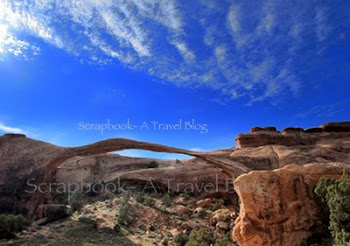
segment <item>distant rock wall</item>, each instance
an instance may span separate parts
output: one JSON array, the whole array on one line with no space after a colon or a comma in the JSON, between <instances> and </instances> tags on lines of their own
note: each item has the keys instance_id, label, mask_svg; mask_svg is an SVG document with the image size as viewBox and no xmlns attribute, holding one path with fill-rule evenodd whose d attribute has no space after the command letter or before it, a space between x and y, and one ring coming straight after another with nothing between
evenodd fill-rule
<instances>
[{"instance_id":1,"label":"distant rock wall","mask_svg":"<svg viewBox=\"0 0 350 246\"><path fill-rule=\"evenodd\" d=\"M277 131L275 127L254 127L249 131L252 133L246 134L241 134L237 136L236 140L236 144L238 148L256 147L267 145L282 145L287 146L306 145L310 145L314 144L321 139L327 137L331 134L338 133L350 133L350 122L336 122L334 123L327 123L315 128L310 128L305 130L302 128L289 127L284 129L280 132Z\"/></svg>"}]
</instances>

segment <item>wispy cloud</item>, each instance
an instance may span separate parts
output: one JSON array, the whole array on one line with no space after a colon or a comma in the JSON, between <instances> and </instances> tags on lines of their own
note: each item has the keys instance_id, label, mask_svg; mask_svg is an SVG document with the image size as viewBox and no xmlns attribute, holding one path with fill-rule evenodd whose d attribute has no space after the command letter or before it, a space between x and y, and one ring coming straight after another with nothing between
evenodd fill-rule
<instances>
[{"instance_id":1,"label":"wispy cloud","mask_svg":"<svg viewBox=\"0 0 350 246\"><path fill-rule=\"evenodd\" d=\"M331 6L332 2L306 2L301 0L291 2L279 0L253 1L227 1L215 2L202 0L187 6L188 1L180 0L60 0L1 0L0 5L0 53L10 53L14 55L26 57L39 53L39 45L22 37L31 36L68 52L85 62L102 65L112 65L120 62L131 69L140 70L182 86L204 86L220 92L227 98L232 99L246 97L248 104L297 94L308 81L304 81L301 75L307 73L308 65L307 60L316 56L321 46L324 50L335 29L334 16L347 7ZM307 46L308 54L304 52Z\"/></svg>"},{"instance_id":2,"label":"wispy cloud","mask_svg":"<svg viewBox=\"0 0 350 246\"><path fill-rule=\"evenodd\" d=\"M6 133L24 134L26 134L26 131L20 128L8 126L0 122L0 131Z\"/></svg>"},{"instance_id":3,"label":"wispy cloud","mask_svg":"<svg viewBox=\"0 0 350 246\"><path fill-rule=\"evenodd\" d=\"M296 115L299 118L305 119L310 117L315 118L321 118L326 120L329 119L333 118L339 113L343 111L347 108L348 108L350 103L350 99L346 99L348 100L344 100L337 102L329 104L319 105L312 107L308 110L304 112L302 112Z\"/></svg>"}]
</instances>

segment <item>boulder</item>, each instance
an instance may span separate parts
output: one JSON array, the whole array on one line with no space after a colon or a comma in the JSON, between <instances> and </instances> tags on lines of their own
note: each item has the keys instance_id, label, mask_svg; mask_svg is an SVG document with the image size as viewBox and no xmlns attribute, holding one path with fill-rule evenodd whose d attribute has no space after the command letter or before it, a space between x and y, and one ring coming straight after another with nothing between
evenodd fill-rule
<instances>
[{"instance_id":1,"label":"boulder","mask_svg":"<svg viewBox=\"0 0 350 246\"><path fill-rule=\"evenodd\" d=\"M169 231L173 238L174 237L175 237L180 234L180 231L179 230L175 228L176 229L172 229Z\"/></svg>"},{"instance_id":2,"label":"boulder","mask_svg":"<svg viewBox=\"0 0 350 246\"><path fill-rule=\"evenodd\" d=\"M304 166L296 165L289 165L282 168L270 171L253 171L246 174L242 175L235 180L235 188L240 200L240 212L235 222L235 226L233 232L233 238L237 241L240 246L261 245L268 245L299 246L303 245L308 237L312 235L313 231L313 227L318 221L317 213L318 208L314 200L313 189L320 177L324 176L338 178L342 175L344 167L350 169L349 165L338 163L327 163L325 164L309 164Z\"/></svg>"},{"instance_id":3,"label":"boulder","mask_svg":"<svg viewBox=\"0 0 350 246\"><path fill-rule=\"evenodd\" d=\"M210 198L205 198L207 199L202 199L196 202L197 207L201 207L204 208L210 206L212 203L212 199Z\"/></svg>"},{"instance_id":4,"label":"boulder","mask_svg":"<svg viewBox=\"0 0 350 246\"><path fill-rule=\"evenodd\" d=\"M226 222L230 220L231 218L231 213L229 209L221 209L214 211L212 216L210 222L211 225L215 225L219 222Z\"/></svg>"},{"instance_id":5,"label":"boulder","mask_svg":"<svg viewBox=\"0 0 350 246\"><path fill-rule=\"evenodd\" d=\"M190 221L185 222L180 226L181 230L188 230L186 231L196 230L204 226L203 224L197 221L190 220Z\"/></svg>"},{"instance_id":6,"label":"boulder","mask_svg":"<svg viewBox=\"0 0 350 246\"><path fill-rule=\"evenodd\" d=\"M221 221L217 223L216 226L216 231L219 232L227 232L229 229L229 224L226 222Z\"/></svg>"},{"instance_id":7,"label":"boulder","mask_svg":"<svg viewBox=\"0 0 350 246\"><path fill-rule=\"evenodd\" d=\"M175 209L175 213L179 216L181 216L185 214L188 214L190 211L188 207L181 205L176 205Z\"/></svg>"},{"instance_id":8,"label":"boulder","mask_svg":"<svg viewBox=\"0 0 350 246\"><path fill-rule=\"evenodd\" d=\"M179 196L174 199L174 203L177 205L184 205L185 206L187 204L184 197L181 197Z\"/></svg>"}]
</instances>

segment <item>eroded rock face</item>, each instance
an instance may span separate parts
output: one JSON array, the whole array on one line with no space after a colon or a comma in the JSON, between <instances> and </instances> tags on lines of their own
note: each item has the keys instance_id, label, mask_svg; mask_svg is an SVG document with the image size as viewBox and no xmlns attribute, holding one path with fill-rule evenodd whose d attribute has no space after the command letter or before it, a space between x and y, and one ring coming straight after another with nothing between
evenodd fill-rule
<instances>
[{"instance_id":1,"label":"eroded rock face","mask_svg":"<svg viewBox=\"0 0 350 246\"><path fill-rule=\"evenodd\" d=\"M147 183L150 179L158 187L164 190L170 189L174 191L183 192L193 188L204 192L207 184L216 184L221 192L227 188L227 179L237 177L252 170L269 170L279 168L289 164L295 164L304 165L308 163L350 162L350 134L348 130L349 123L342 122L340 123L328 123L317 129L321 129L322 133L306 133L300 132L296 129L288 130L283 133L277 132L275 128L270 127L255 129L252 134L243 134L238 136L237 141L238 148L231 148L208 152L196 152L178 148L127 139L110 139L83 146L71 148L62 147L31 139L19 134L7 134L0 137L0 213L22 213L27 214L29 218L34 218L40 204L55 204L54 194L27 193L29 179L34 179L29 184L36 185L55 182L69 183L84 182L90 183L97 182L114 182L119 177L129 184ZM125 149L139 149L162 152L184 154L192 156L192 160L173 162L159 161L159 168L148 168L149 159L129 158L116 155L106 155L106 153ZM192 187L177 184L185 184L190 183Z\"/></svg>"},{"instance_id":2,"label":"eroded rock face","mask_svg":"<svg viewBox=\"0 0 350 246\"><path fill-rule=\"evenodd\" d=\"M324 124L320 127L322 128L324 132L350 132L350 122L331 122L329 123Z\"/></svg>"},{"instance_id":3,"label":"eroded rock face","mask_svg":"<svg viewBox=\"0 0 350 246\"><path fill-rule=\"evenodd\" d=\"M312 145L319 141L323 139L330 138L334 138L334 133L342 134L347 137L350 132L350 122L337 122L333 123L327 123L322 125L322 126L305 130L301 128L289 127L282 130L282 132L277 132L275 127L264 127L266 128L255 127L251 129L250 134L242 134L238 135L236 139L236 143L238 148L256 147L267 145L282 145L287 146L308 145ZM338 137L342 135L338 135Z\"/></svg>"},{"instance_id":4,"label":"eroded rock face","mask_svg":"<svg viewBox=\"0 0 350 246\"><path fill-rule=\"evenodd\" d=\"M349 165L338 163L331 163L321 164L309 164L304 166L296 165L289 165L283 168L270 171L253 171L237 178L234 184L241 203L241 207L239 216L236 220L233 232L233 238L242 246L250 246L254 245L261 246L265 245L278 246L295 246L302 245L305 241L312 233L312 226L317 222L317 214L318 208L314 201L313 189L320 177L324 176L338 178L342 175L344 168L350 169Z\"/></svg>"},{"instance_id":5,"label":"eroded rock face","mask_svg":"<svg viewBox=\"0 0 350 246\"><path fill-rule=\"evenodd\" d=\"M181 180L185 183L195 182L202 172L217 173L223 181L222 169L235 174L235 168L220 160L229 158L229 152L225 151L210 153L203 153L190 151L183 149L126 139L110 139L84 146L69 148L62 147L27 138L23 135L13 134L0 135L0 213L24 213L31 219L38 217L39 205L54 203L55 194L50 186L58 181L69 182L82 181L81 177L85 180L98 182L114 180L118 175L123 175L124 179L133 182L153 180L156 184L165 185L168 178L186 177ZM161 152L185 154L199 158L197 164L185 169L170 166L166 163L162 163L161 168L145 169L148 163L142 163L138 160L128 160L120 158L114 162L101 154L126 149L141 149ZM213 181L215 176L206 178L206 174L204 173L202 182ZM245 169L238 169L237 173L243 173ZM87 160L83 157L95 156ZM178 164L178 167L184 166L184 164ZM38 190L39 185L42 189Z\"/></svg>"},{"instance_id":6,"label":"eroded rock face","mask_svg":"<svg viewBox=\"0 0 350 246\"><path fill-rule=\"evenodd\" d=\"M267 127L262 127L264 128L259 127L255 127L251 128L250 132L252 133L259 132L277 132L277 131L276 127L273 127L269 126Z\"/></svg>"},{"instance_id":7,"label":"eroded rock face","mask_svg":"<svg viewBox=\"0 0 350 246\"><path fill-rule=\"evenodd\" d=\"M289 127L284 129L283 128L282 133L300 133L304 132L304 129L302 128Z\"/></svg>"},{"instance_id":8,"label":"eroded rock face","mask_svg":"<svg viewBox=\"0 0 350 246\"><path fill-rule=\"evenodd\" d=\"M307 145L312 145L318 140L318 136L312 136L304 134L285 134L278 132L258 132L251 134L242 134L238 135L236 139L236 143L238 148L257 147L268 145L282 145L286 146Z\"/></svg>"}]
</instances>

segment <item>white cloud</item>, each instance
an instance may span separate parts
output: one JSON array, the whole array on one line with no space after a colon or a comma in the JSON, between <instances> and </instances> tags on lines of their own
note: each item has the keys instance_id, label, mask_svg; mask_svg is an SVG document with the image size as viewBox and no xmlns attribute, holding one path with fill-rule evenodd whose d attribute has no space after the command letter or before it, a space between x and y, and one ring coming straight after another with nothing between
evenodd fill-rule
<instances>
[{"instance_id":1,"label":"white cloud","mask_svg":"<svg viewBox=\"0 0 350 246\"><path fill-rule=\"evenodd\" d=\"M308 64L300 61L299 57L304 56L303 49L310 43L317 44L328 40L333 30L328 6L324 3L314 4L300 0L293 2L278 0L254 1L229 1L215 2L204 0L191 4L191 8L187 6L188 2L181 0L64 0L0 0L0 55L5 52L24 57L39 53L39 48L30 40L21 38L30 35L58 48L63 49L77 57L82 62L104 65L110 65L117 61L131 69L140 70L174 83L185 86L205 86L221 92L225 96L234 99L246 96L248 101L253 102L280 97L285 94L297 95L300 90L302 81L299 74L306 71ZM310 55L314 51L308 46Z\"/></svg>"},{"instance_id":2,"label":"white cloud","mask_svg":"<svg viewBox=\"0 0 350 246\"><path fill-rule=\"evenodd\" d=\"M5 133L9 133L22 134L26 134L26 131L20 128L19 128L8 126L0 122L0 131L4 132Z\"/></svg>"},{"instance_id":3,"label":"white cloud","mask_svg":"<svg viewBox=\"0 0 350 246\"><path fill-rule=\"evenodd\" d=\"M179 52L183 57L186 61L187 62L193 62L195 59L196 58L194 53L188 48L186 43L180 41L175 41L171 43L176 47Z\"/></svg>"},{"instance_id":4,"label":"white cloud","mask_svg":"<svg viewBox=\"0 0 350 246\"><path fill-rule=\"evenodd\" d=\"M325 40L328 36L330 31L330 27L328 25L327 11L325 9L321 8L317 8L315 19L316 30L316 34L319 41L321 41Z\"/></svg>"}]
</instances>

